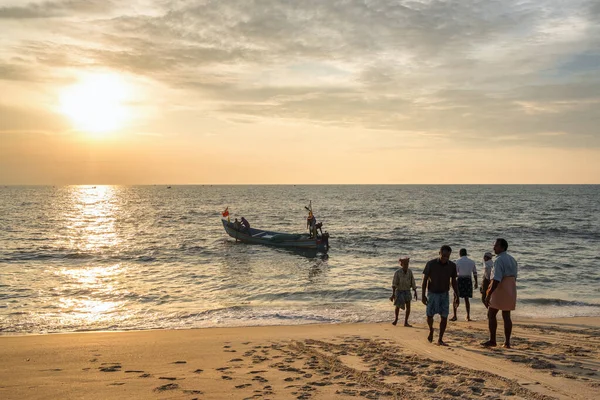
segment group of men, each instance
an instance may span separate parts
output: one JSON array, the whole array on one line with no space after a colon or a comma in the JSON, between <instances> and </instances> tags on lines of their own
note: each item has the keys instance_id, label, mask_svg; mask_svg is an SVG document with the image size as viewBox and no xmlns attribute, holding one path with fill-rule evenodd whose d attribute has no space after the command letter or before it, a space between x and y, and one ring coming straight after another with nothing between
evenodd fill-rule
<instances>
[{"instance_id":1,"label":"group of men","mask_svg":"<svg viewBox=\"0 0 600 400\"><path fill-rule=\"evenodd\" d=\"M446 346L443 337L447 324L450 309L449 292L451 285L454 291L453 314L451 321L457 321L457 310L460 304L460 298L464 298L467 313L466 320L471 321L469 300L473 295L473 288L478 288L476 263L468 257L466 248L459 251L460 257L456 262L450 261L452 250L450 246L445 245L440 248L439 257L428 262L423 272L422 291L421 299L426 308L427 321L429 328L428 342L433 342L434 332L433 321L434 315L439 314L441 318L437 345ZM485 252L483 266L484 271L481 286L482 301L488 310L489 340L481 344L486 347L496 347L497 313L502 310L505 338L504 347L509 349L512 330L511 312L516 306L516 282L518 266L516 260L507 252L508 244L505 239L497 238L493 248L496 258L493 262L491 252ZM409 267L409 257L399 258L401 268L395 272L392 284L393 293L390 299L396 307L393 325L397 325L400 309L406 309L404 326L409 327L410 306L412 298L417 299L417 289L413 274Z\"/></svg>"},{"instance_id":2,"label":"group of men","mask_svg":"<svg viewBox=\"0 0 600 400\"><path fill-rule=\"evenodd\" d=\"M245 233L249 233L250 231L250 224L245 217L242 216L240 221L236 218L233 224L235 229L238 231L244 232Z\"/></svg>"}]
</instances>

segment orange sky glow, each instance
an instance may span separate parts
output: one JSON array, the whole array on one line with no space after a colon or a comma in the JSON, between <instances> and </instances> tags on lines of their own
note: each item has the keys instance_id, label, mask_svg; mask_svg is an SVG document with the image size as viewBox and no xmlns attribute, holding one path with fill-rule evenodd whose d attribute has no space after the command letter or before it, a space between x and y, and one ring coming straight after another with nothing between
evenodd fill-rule
<instances>
[{"instance_id":1,"label":"orange sky glow","mask_svg":"<svg viewBox=\"0 0 600 400\"><path fill-rule=\"evenodd\" d=\"M136 0L129 2L90 0L0 1L0 184L391 184L600 183L600 7L596 1L578 0L565 4L556 0L479 2L374 0L285 2L270 0L248 3L241 1Z\"/></svg>"}]
</instances>

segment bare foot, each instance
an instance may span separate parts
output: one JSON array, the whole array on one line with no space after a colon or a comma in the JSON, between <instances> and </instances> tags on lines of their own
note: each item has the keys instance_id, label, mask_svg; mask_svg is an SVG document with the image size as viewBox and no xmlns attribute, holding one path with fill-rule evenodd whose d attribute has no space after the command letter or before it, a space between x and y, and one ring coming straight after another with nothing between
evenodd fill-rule
<instances>
[{"instance_id":1,"label":"bare foot","mask_svg":"<svg viewBox=\"0 0 600 400\"><path fill-rule=\"evenodd\" d=\"M466 321L473 321L468 315L466 318Z\"/></svg>"},{"instance_id":2,"label":"bare foot","mask_svg":"<svg viewBox=\"0 0 600 400\"><path fill-rule=\"evenodd\" d=\"M440 346L448 346L448 344L447 344L441 340L438 340L437 344Z\"/></svg>"},{"instance_id":3,"label":"bare foot","mask_svg":"<svg viewBox=\"0 0 600 400\"><path fill-rule=\"evenodd\" d=\"M432 330L430 330L429 337L428 335L427 340L431 343L433 339L433 337L434 331Z\"/></svg>"},{"instance_id":4,"label":"bare foot","mask_svg":"<svg viewBox=\"0 0 600 400\"><path fill-rule=\"evenodd\" d=\"M484 347L495 347L497 346L496 342L490 341L491 340L487 341L480 344Z\"/></svg>"},{"instance_id":5,"label":"bare foot","mask_svg":"<svg viewBox=\"0 0 600 400\"><path fill-rule=\"evenodd\" d=\"M393 323L392 321L392 325L396 326L398 321L396 319Z\"/></svg>"},{"instance_id":6,"label":"bare foot","mask_svg":"<svg viewBox=\"0 0 600 400\"><path fill-rule=\"evenodd\" d=\"M412 325L411 325L406 322L404 324L405 327L412 327Z\"/></svg>"},{"instance_id":7,"label":"bare foot","mask_svg":"<svg viewBox=\"0 0 600 400\"><path fill-rule=\"evenodd\" d=\"M454 316L450 319L448 320L452 321L457 321L457 317L455 316Z\"/></svg>"},{"instance_id":8,"label":"bare foot","mask_svg":"<svg viewBox=\"0 0 600 400\"><path fill-rule=\"evenodd\" d=\"M511 347L510 343L503 343L505 344L501 347L508 349L511 349Z\"/></svg>"}]
</instances>

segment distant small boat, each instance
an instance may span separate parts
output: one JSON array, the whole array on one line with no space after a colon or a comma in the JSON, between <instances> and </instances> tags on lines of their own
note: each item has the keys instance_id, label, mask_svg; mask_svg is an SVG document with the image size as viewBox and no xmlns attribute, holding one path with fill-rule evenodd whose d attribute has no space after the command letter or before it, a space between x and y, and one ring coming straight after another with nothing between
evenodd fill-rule
<instances>
[{"instance_id":1,"label":"distant small boat","mask_svg":"<svg viewBox=\"0 0 600 400\"><path fill-rule=\"evenodd\" d=\"M233 238L242 242L247 243L260 244L278 247L310 249L315 249L321 251L327 251L329 248L328 241L330 235L326 232L316 238L311 237L307 234L293 234L276 232L253 228L247 229L241 227L238 229L235 228L234 223L230 222L223 218L222 223L227 234Z\"/></svg>"}]
</instances>

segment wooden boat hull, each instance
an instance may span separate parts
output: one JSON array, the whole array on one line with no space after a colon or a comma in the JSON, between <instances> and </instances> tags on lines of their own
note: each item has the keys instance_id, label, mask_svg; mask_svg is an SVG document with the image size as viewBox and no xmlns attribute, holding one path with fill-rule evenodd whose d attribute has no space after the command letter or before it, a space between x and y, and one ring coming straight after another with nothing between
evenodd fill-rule
<instances>
[{"instance_id":1,"label":"wooden boat hull","mask_svg":"<svg viewBox=\"0 0 600 400\"><path fill-rule=\"evenodd\" d=\"M280 247L308 249L315 249L321 251L328 251L328 238L311 239L308 234L290 234L268 231L252 228L248 231L240 230L236 230L231 222L229 222L225 219L221 219L222 223L227 234L233 238L245 243L259 244Z\"/></svg>"}]
</instances>

